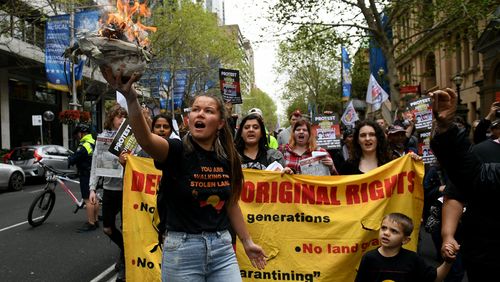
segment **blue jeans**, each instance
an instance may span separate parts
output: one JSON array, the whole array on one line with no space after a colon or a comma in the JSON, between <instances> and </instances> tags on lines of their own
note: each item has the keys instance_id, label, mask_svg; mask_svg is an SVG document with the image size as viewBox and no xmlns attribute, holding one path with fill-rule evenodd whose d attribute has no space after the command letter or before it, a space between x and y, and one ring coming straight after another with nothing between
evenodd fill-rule
<instances>
[{"instance_id":1,"label":"blue jeans","mask_svg":"<svg viewBox=\"0 0 500 282\"><path fill-rule=\"evenodd\" d=\"M169 231L166 236L163 249L162 266L162 281L167 282L199 282L242 281L238 264L234 250L231 241L231 234L226 230L218 232L204 232L201 234L190 234L182 232L175 232Z\"/></svg>"}]
</instances>

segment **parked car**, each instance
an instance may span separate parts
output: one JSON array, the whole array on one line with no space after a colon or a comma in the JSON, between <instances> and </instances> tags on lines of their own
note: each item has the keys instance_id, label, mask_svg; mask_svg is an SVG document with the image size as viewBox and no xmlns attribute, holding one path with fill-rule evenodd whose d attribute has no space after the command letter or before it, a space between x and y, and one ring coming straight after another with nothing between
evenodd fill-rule
<instances>
[{"instance_id":1,"label":"parked car","mask_svg":"<svg viewBox=\"0 0 500 282\"><path fill-rule=\"evenodd\" d=\"M59 145L31 145L29 146L25 146L14 148L11 152L7 154L4 160L22 168L27 178L28 177L44 177L45 175L44 169L36 163L40 161L45 164L65 173L76 174L77 170L76 166L68 167L68 157L74 152Z\"/></svg>"},{"instance_id":2,"label":"parked car","mask_svg":"<svg viewBox=\"0 0 500 282\"><path fill-rule=\"evenodd\" d=\"M0 190L7 189L17 191L22 189L25 181L25 175L23 170L21 167L10 164L6 164L0 163Z\"/></svg>"}]
</instances>

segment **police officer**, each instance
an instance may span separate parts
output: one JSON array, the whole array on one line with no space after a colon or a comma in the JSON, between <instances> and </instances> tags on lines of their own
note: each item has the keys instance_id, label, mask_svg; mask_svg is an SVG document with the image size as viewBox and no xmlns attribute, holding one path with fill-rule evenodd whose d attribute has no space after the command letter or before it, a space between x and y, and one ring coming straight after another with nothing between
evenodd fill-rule
<instances>
[{"instance_id":1,"label":"police officer","mask_svg":"<svg viewBox=\"0 0 500 282\"><path fill-rule=\"evenodd\" d=\"M82 198L84 199L86 207L87 221L82 227L78 229L78 232L83 232L95 230L98 226L98 222L97 217L98 215L99 203L93 204L89 201L89 185L92 157L95 145L95 141L90 132L89 126L85 124L78 124L73 131L73 136L79 139L80 141L75 153L68 158L68 166L76 165L78 170Z\"/></svg>"}]
</instances>

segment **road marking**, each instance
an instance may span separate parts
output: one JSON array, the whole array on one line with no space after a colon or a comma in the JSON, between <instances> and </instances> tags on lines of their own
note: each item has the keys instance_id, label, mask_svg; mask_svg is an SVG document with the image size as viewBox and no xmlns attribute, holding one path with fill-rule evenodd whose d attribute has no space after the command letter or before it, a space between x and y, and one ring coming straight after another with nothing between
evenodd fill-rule
<instances>
[{"instance_id":1,"label":"road marking","mask_svg":"<svg viewBox=\"0 0 500 282\"><path fill-rule=\"evenodd\" d=\"M0 232L8 230L24 224L28 223L28 221L26 221L16 224L0 229ZM42 218L44 216L41 216L39 217L32 219L35 221Z\"/></svg>"},{"instance_id":2,"label":"road marking","mask_svg":"<svg viewBox=\"0 0 500 282\"><path fill-rule=\"evenodd\" d=\"M0 232L5 231L12 228L19 226L28 222L29 221L25 221L23 222L9 226L2 229L0 229Z\"/></svg>"},{"instance_id":3,"label":"road marking","mask_svg":"<svg viewBox=\"0 0 500 282\"><path fill-rule=\"evenodd\" d=\"M29 193L33 194L36 193L40 192L44 190L44 188L43 188L41 189L40 189L28 192Z\"/></svg>"},{"instance_id":4,"label":"road marking","mask_svg":"<svg viewBox=\"0 0 500 282\"><path fill-rule=\"evenodd\" d=\"M107 282L115 282L117 278L117 274L114 275L114 276L110 278Z\"/></svg>"},{"instance_id":5,"label":"road marking","mask_svg":"<svg viewBox=\"0 0 500 282\"><path fill-rule=\"evenodd\" d=\"M98 282L106 276L112 271L114 270L116 263L112 265L107 269L90 281L91 282Z\"/></svg>"}]
</instances>

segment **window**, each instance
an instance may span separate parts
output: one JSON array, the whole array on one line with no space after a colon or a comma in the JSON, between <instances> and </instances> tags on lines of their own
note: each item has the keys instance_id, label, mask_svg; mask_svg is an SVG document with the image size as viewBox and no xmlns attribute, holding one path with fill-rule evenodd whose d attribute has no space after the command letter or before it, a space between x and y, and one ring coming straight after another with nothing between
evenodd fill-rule
<instances>
[{"instance_id":1,"label":"window","mask_svg":"<svg viewBox=\"0 0 500 282\"><path fill-rule=\"evenodd\" d=\"M19 148L15 150L14 151L11 156L11 159L15 161L18 160L26 160L34 158L34 154L35 150L34 148Z\"/></svg>"},{"instance_id":2,"label":"window","mask_svg":"<svg viewBox=\"0 0 500 282\"><path fill-rule=\"evenodd\" d=\"M12 37L21 40L25 40L24 35L25 37L25 28L24 21L21 19L15 16L14 15L11 19L12 27Z\"/></svg>"},{"instance_id":3,"label":"window","mask_svg":"<svg viewBox=\"0 0 500 282\"><path fill-rule=\"evenodd\" d=\"M60 154L59 153L56 147L52 146L48 146L50 147L45 147L45 149L43 150L45 154L52 156L56 156Z\"/></svg>"},{"instance_id":4,"label":"window","mask_svg":"<svg viewBox=\"0 0 500 282\"><path fill-rule=\"evenodd\" d=\"M8 30L10 30L10 16L9 14L5 12L0 10L0 29L2 32L3 33L7 33Z\"/></svg>"},{"instance_id":5,"label":"window","mask_svg":"<svg viewBox=\"0 0 500 282\"><path fill-rule=\"evenodd\" d=\"M426 56L425 60L425 64L424 69L425 67L424 82L424 87L428 89L436 85L436 61L434 53L430 53Z\"/></svg>"},{"instance_id":6,"label":"window","mask_svg":"<svg viewBox=\"0 0 500 282\"><path fill-rule=\"evenodd\" d=\"M61 156L67 157L71 155L72 153L71 151L61 146L57 146L58 155Z\"/></svg>"},{"instance_id":7,"label":"window","mask_svg":"<svg viewBox=\"0 0 500 282\"><path fill-rule=\"evenodd\" d=\"M468 70L471 66L470 64L471 58L470 56L471 44L467 36L465 36L465 37L463 40L463 56L464 60L463 64L464 70Z\"/></svg>"},{"instance_id":8,"label":"window","mask_svg":"<svg viewBox=\"0 0 500 282\"><path fill-rule=\"evenodd\" d=\"M456 71L457 73L462 72L463 68L462 67L462 52L461 39L459 35L456 36L455 45L455 55Z\"/></svg>"}]
</instances>

